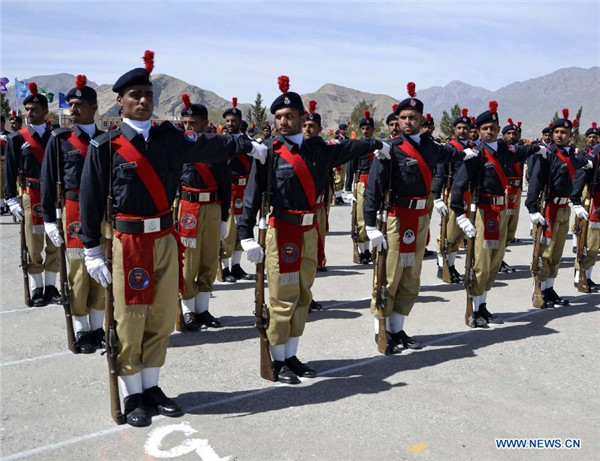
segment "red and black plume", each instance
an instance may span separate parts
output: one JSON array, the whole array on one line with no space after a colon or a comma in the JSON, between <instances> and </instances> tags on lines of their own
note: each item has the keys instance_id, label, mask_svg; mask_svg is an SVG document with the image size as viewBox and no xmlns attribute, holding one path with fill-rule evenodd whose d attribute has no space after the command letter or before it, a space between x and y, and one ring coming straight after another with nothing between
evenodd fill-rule
<instances>
[{"instance_id":1,"label":"red and black plume","mask_svg":"<svg viewBox=\"0 0 600 461\"><path fill-rule=\"evenodd\" d=\"M185 108L189 110L192 106L191 100L190 99L190 95L187 93L183 93L185 94L182 94L181 98Z\"/></svg>"},{"instance_id":2,"label":"red and black plume","mask_svg":"<svg viewBox=\"0 0 600 461\"><path fill-rule=\"evenodd\" d=\"M309 112L310 114L314 114L316 109L317 102L314 100L310 100L309 103Z\"/></svg>"},{"instance_id":3,"label":"red and black plume","mask_svg":"<svg viewBox=\"0 0 600 461\"><path fill-rule=\"evenodd\" d=\"M596 122L592 122L592 127L595 131L596 130L598 126Z\"/></svg>"},{"instance_id":4,"label":"red and black plume","mask_svg":"<svg viewBox=\"0 0 600 461\"><path fill-rule=\"evenodd\" d=\"M85 75L77 75L76 80L76 88L79 90L83 90L83 89L87 84L87 79Z\"/></svg>"},{"instance_id":5,"label":"red and black plume","mask_svg":"<svg viewBox=\"0 0 600 461\"><path fill-rule=\"evenodd\" d=\"M30 82L28 85L28 87L31 93L31 95L36 96L38 93L38 88L36 83L34 82Z\"/></svg>"},{"instance_id":6,"label":"red and black plume","mask_svg":"<svg viewBox=\"0 0 600 461\"><path fill-rule=\"evenodd\" d=\"M512 119L513 118L508 118L508 120L507 120L509 125L513 126L515 125Z\"/></svg>"},{"instance_id":7,"label":"red and black plume","mask_svg":"<svg viewBox=\"0 0 600 461\"><path fill-rule=\"evenodd\" d=\"M17 116L17 112L16 110L12 110L11 113L12 118L16 118Z\"/></svg>"},{"instance_id":8,"label":"red and black plume","mask_svg":"<svg viewBox=\"0 0 600 461\"><path fill-rule=\"evenodd\" d=\"M154 52L150 50L146 50L143 57L144 62L146 71L147 73L151 73L154 67Z\"/></svg>"},{"instance_id":9,"label":"red and black plume","mask_svg":"<svg viewBox=\"0 0 600 461\"><path fill-rule=\"evenodd\" d=\"M371 119L370 118L370 111L367 109L365 109L364 112L364 118L367 120Z\"/></svg>"},{"instance_id":10,"label":"red and black plume","mask_svg":"<svg viewBox=\"0 0 600 461\"><path fill-rule=\"evenodd\" d=\"M407 89L408 93L411 98L415 98L416 96L416 86L415 82L409 82L407 85Z\"/></svg>"},{"instance_id":11,"label":"red and black plume","mask_svg":"<svg viewBox=\"0 0 600 461\"><path fill-rule=\"evenodd\" d=\"M427 113L426 115L426 119L427 123L431 123L432 119L432 117L430 113Z\"/></svg>"},{"instance_id":12,"label":"red and black plume","mask_svg":"<svg viewBox=\"0 0 600 461\"><path fill-rule=\"evenodd\" d=\"M279 88L282 93L287 93L289 90L290 85L289 78L288 76L282 75L278 77L278 84Z\"/></svg>"},{"instance_id":13,"label":"red and black plume","mask_svg":"<svg viewBox=\"0 0 600 461\"><path fill-rule=\"evenodd\" d=\"M568 119L569 115L569 109L567 108L563 108L562 111L563 117L566 121Z\"/></svg>"},{"instance_id":14,"label":"red and black plume","mask_svg":"<svg viewBox=\"0 0 600 461\"><path fill-rule=\"evenodd\" d=\"M497 114L498 102L494 100L489 102L489 109L492 114Z\"/></svg>"},{"instance_id":15,"label":"red and black plume","mask_svg":"<svg viewBox=\"0 0 600 461\"><path fill-rule=\"evenodd\" d=\"M522 121L518 121L517 123L517 127L520 129L522 125Z\"/></svg>"},{"instance_id":16,"label":"red and black plume","mask_svg":"<svg viewBox=\"0 0 600 461\"><path fill-rule=\"evenodd\" d=\"M392 107L392 112L396 113L395 112L398 107L398 104L393 104Z\"/></svg>"},{"instance_id":17,"label":"red and black plume","mask_svg":"<svg viewBox=\"0 0 600 461\"><path fill-rule=\"evenodd\" d=\"M463 108L461 111L462 118L463 117L467 117L468 115L468 108Z\"/></svg>"},{"instance_id":18,"label":"red and black plume","mask_svg":"<svg viewBox=\"0 0 600 461\"><path fill-rule=\"evenodd\" d=\"M233 108L237 108L238 97L237 99L237 97L233 97L232 100L232 106Z\"/></svg>"}]
</instances>

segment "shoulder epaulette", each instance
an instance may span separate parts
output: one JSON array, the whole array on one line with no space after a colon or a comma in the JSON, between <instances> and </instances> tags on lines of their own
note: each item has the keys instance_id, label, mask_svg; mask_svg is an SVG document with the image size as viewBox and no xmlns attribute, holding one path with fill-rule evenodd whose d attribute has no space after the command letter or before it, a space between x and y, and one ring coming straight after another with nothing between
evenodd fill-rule
<instances>
[{"instance_id":1,"label":"shoulder epaulette","mask_svg":"<svg viewBox=\"0 0 600 461\"><path fill-rule=\"evenodd\" d=\"M90 142L91 145L97 148L115 138L121 135L121 132L118 128L117 130L109 131L110 132L105 132L97 136L92 140Z\"/></svg>"},{"instance_id":2,"label":"shoulder epaulette","mask_svg":"<svg viewBox=\"0 0 600 461\"><path fill-rule=\"evenodd\" d=\"M51 133L53 137L57 137L63 134L69 133L73 132L71 131L73 130L67 127L60 127L55 129L51 131Z\"/></svg>"}]
</instances>

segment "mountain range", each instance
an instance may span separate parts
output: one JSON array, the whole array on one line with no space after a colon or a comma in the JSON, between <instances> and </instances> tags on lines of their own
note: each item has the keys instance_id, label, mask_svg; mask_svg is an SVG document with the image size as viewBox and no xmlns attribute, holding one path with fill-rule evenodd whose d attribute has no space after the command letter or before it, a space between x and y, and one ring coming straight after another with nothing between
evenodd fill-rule
<instances>
[{"instance_id":1,"label":"mountain range","mask_svg":"<svg viewBox=\"0 0 600 461\"><path fill-rule=\"evenodd\" d=\"M488 101L495 100L499 103L498 111L503 125L509 117L523 122L523 137L528 138L538 137L541 129L549 123L555 112L567 106L573 119L579 107L583 107L581 124L585 131L592 121L600 121L600 66L585 69L577 67L563 68L546 75L520 82L515 82L493 91L456 80L444 86L436 86L418 91L417 97L424 102L426 112L430 113L438 123L444 110L449 111L456 104L469 108L470 115L476 115L487 108ZM333 128L348 120L354 107L363 100L375 106L375 118L384 119L391 110L392 105L398 102L394 97L383 94L373 94L327 82L314 92L301 95L306 107L311 98L318 102L317 110L322 116L325 129ZM192 101L204 104L212 111L221 111L231 106L231 102L213 92L165 74L157 74L152 77L155 96L155 117L161 119L172 119L174 115L178 115L182 107L181 94L186 92L190 94ZM41 87L55 94L55 100L50 106L50 110L56 111L58 106L58 92L65 93L74 86L75 76L70 74L61 74L33 76L24 80L35 81ZM110 84L97 84L91 81L87 83L98 92L99 115L115 115L119 112ZM10 86L7 96L14 105L14 86ZM238 107L245 113L251 104L239 102ZM399 89L398 94L403 96L406 92L404 87Z\"/></svg>"}]
</instances>

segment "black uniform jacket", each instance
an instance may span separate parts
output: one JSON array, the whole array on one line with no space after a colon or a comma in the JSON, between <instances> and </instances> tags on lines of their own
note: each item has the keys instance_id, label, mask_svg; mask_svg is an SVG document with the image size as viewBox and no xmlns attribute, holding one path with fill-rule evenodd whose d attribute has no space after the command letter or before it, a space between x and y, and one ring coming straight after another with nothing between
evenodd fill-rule
<instances>
[{"instance_id":1,"label":"black uniform jacket","mask_svg":"<svg viewBox=\"0 0 600 461\"><path fill-rule=\"evenodd\" d=\"M30 147L26 146L22 148L26 143L20 132L15 132L8 138L4 169L4 175L5 199L7 200L17 196L17 180L19 172L22 168L24 178L32 178L39 179L42 166L33 153ZM47 127L41 139L41 144L45 147L51 135L51 130ZM28 125L27 129L33 138L40 139L38 135L32 127Z\"/></svg>"},{"instance_id":2,"label":"black uniform jacket","mask_svg":"<svg viewBox=\"0 0 600 461\"><path fill-rule=\"evenodd\" d=\"M52 131L52 136L46 147L40 180L41 194L41 202L44 222L56 222L56 211L55 204L57 199L56 192L57 179L61 180L63 191L76 191L80 190L80 184L86 152L81 152L67 140L73 131L81 141L89 143L90 139L87 133L74 124L73 128L59 128ZM93 138L104 132L97 128ZM57 172L57 156L59 164Z\"/></svg>"},{"instance_id":3,"label":"black uniform jacket","mask_svg":"<svg viewBox=\"0 0 600 461\"><path fill-rule=\"evenodd\" d=\"M300 149L300 153L314 179L316 195L320 194L327 184L331 169L347 162L358 156L382 147L381 141L371 138L360 140L345 140L333 145L326 143L320 136L304 140ZM296 145L279 134L276 138L271 138L265 142L269 149L269 156L273 156L271 164L272 169L271 202L273 209L273 215L277 217L283 210L309 210L309 205L303 188L291 165L280 157L273 154L273 141L277 140L284 143L290 151L299 149ZM267 189L268 163L264 165L254 162L252 168L244 198L244 210L242 219L238 228L240 239L252 238L257 213L261 204L262 192Z\"/></svg>"},{"instance_id":4,"label":"black uniform jacket","mask_svg":"<svg viewBox=\"0 0 600 461\"><path fill-rule=\"evenodd\" d=\"M454 162L438 164L435 169L432 190L435 199L439 199L441 198L444 187L448 180L450 180L450 188L451 186L455 175L462 165L463 161L462 159ZM464 142L457 140L459 142L466 148L470 148L472 149L476 147L472 141L468 140Z\"/></svg>"},{"instance_id":5,"label":"black uniform jacket","mask_svg":"<svg viewBox=\"0 0 600 461\"><path fill-rule=\"evenodd\" d=\"M456 149L450 144L444 145L436 142L430 134L422 134L418 144L409 137L401 134L389 141L391 148L391 162L387 160L381 161L374 159L365 192L364 213L366 226L375 226L376 220L376 214L380 207L384 192L390 183L390 163L391 165L391 204L395 203L399 197L427 197L431 191L427 188L418 166L417 161L401 150L401 144L408 143L417 149L432 172L438 164L443 163L462 161L464 154Z\"/></svg>"},{"instance_id":6,"label":"black uniform jacket","mask_svg":"<svg viewBox=\"0 0 600 461\"><path fill-rule=\"evenodd\" d=\"M520 145L510 146L503 140L498 140L498 148L495 152L490 146L483 142L477 146L475 150L481 153L476 157L464 162L455 177L452 188L452 196L451 207L455 212L457 216L464 214L464 207L463 196L469 187L471 183L480 185L480 193L501 196L505 194L504 188L494 168L493 163L487 161L483 154L483 147L494 156L498 159L507 178L514 169L513 164L518 161L522 161L539 150L538 146L530 145L518 146Z\"/></svg>"},{"instance_id":7,"label":"black uniform jacket","mask_svg":"<svg viewBox=\"0 0 600 461\"><path fill-rule=\"evenodd\" d=\"M573 183L573 192L571 196L571 202L575 205L582 205L581 197L585 186L587 184L589 190L595 192L600 191L600 171L596 171L600 168L600 144L593 146L585 146L582 150L584 153L586 159L591 160L594 166L590 169L580 169L576 171L575 177Z\"/></svg>"},{"instance_id":8,"label":"black uniform jacket","mask_svg":"<svg viewBox=\"0 0 600 461\"><path fill-rule=\"evenodd\" d=\"M227 162L220 162L208 165L213 174L217 183L218 189L218 198L221 202L221 221L227 221L231 204L231 173ZM181 185L197 189L204 189L208 187L192 163L185 163L183 166L183 173L181 179Z\"/></svg>"},{"instance_id":9,"label":"black uniform jacket","mask_svg":"<svg viewBox=\"0 0 600 461\"><path fill-rule=\"evenodd\" d=\"M232 157L252 151L252 144L247 138L208 134L198 134L196 140L188 137L169 122L165 122L160 125L151 127L148 142L125 123L119 130L103 134L91 142L84 165L81 182L80 201L82 228L80 237L87 249L99 245L101 233L101 224L105 210L110 181L112 186L113 212L146 217L155 216L161 210L157 210L150 194L136 172L136 165L128 162L116 152L109 151L111 145L109 140L121 134L135 146L147 159L153 167L165 189L168 203L173 203L180 181L184 163L204 162L213 163L225 161Z\"/></svg>"},{"instance_id":10,"label":"black uniform jacket","mask_svg":"<svg viewBox=\"0 0 600 461\"><path fill-rule=\"evenodd\" d=\"M525 204L530 213L540 212L538 198L545 185L549 184L548 193L549 196L555 196L570 197L573 192L573 184L566 163L562 161L556 153L559 148L563 155L568 155L575 169L576 171L586 164L588 160L583 152L578 155L574 154L574 148L570 148L570 152L567 154L565 149L553 144L548 150L546 159L540 158L535 162L530 180Z\"/></svg>"}]
</instances>

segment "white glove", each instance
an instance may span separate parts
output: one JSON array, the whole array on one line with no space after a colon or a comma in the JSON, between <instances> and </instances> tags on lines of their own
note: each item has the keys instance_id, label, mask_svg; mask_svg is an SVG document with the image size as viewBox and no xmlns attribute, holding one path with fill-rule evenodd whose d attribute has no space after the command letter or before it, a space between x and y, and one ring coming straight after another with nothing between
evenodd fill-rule
<instances>
[{"instance_id":1,"label":"white glove","mask_svg":"<svg viewBox=\"0 0 600 461\"><path fill-rule=\"evenodd\" d=\"M9 207L10 211L16 219L19 223L20 222L24 219L24 212L17 198L11 198L7 200L6 199L6 203Z\"/></svg>"},{"instance_id":2,"label":"white glove","mask_svg":"<svg viewBox=\"0 0 600 461\"><path fill-rule=\"evenodd\" d=\"M545 160L547 157L547 150L545 146L540 146L540 150L536 152L537 155L541 155Z\"/></svg>"},{"instance_id":3,"label":"white glove","mask_svg":"<svg viewBox=\"0 0 600 461\"><path fill-rule=\"evenodd\" d=\"M573 209L577 217L577 218L587 220L585 221L589 220L589 215L588 213L582 205L574 205Z\"/></svg>"},{"instance_id":4,"label":"white glove","mask_svg":"<svg viewBox=\"0 0 600 461\"><path fill-rule=\"evenodd\" d=\"M467 148L463 150L463 152L465 155L464 159L463 160L465 161L478 156L478 153L474 151L474 150L470 148Z\"/></svg>"},{"instance_id":5,"label":"white glove","mask_svg":"<svg viewBox=\"0 0 600 461\"><path fill-rule=\"evenodd\" d=\"M258 264L263 261L264 257L264 252L261 246L256 242L254 238L248 238L240 241L242 248L246 252L248 261L254 264Z\"/></svg>"},{"instance_id":6,"label":"white glove","mask_svg":"<svg viewBox=\"0 0 600 461\"><path fill-rule=\"evenodd\" d=\"M60 247L64 242L60 234L57 223L48 222L44 222L44 228L45 232L56 247Z\"/></svg>"},{"instance_id":7,"label":"white glove","mask_svg":"<svg viewBox=\"0 0 600 461\"><path fill-rule=\"evenodd\" d=\"M8 138L7 137L6 135L0 135L0 141L4 141L6 142Z\"/></svg>"},{"instance_id":8,"label":"white glove","mask_svg":"<svg viewBox=\"0 0 600 461\"><path fill-rule=\"evenodd\" d=\"M457 216L456 221L458 225L469 238L474 238L476 235L476 229L470 221L466 216L464 213L463 215Z\"/></svg>"},{"instance_id":9,"label":"white glove","mask_svg":"<svg viewBox=\"0 0 600 461\"><path fill-rule=\"evenodd\" d=\"M534 213L530 213L530 219L533 224L545 225L546 221L544 217L538 212Z\"/></svg>"},{"instance_id":10,"label":"white glove","mask_svg":"<svg viewBox=\"0 0 600 461\"><path fill-rule=\"evenodd\" d=\"M446 216L448 212L448 208L442 199L437 199L435 200L434 201L434 205L436 210L442 217Z\"/></svg>"},{"instance_id":11,"label":"white glove","mask_svg":"<svg viewBox=\"0 0 600 461\"><path fill-rule=\"evenodd\" d=\"M376 227L370 226L366 226L366 232L368 237L371 242L372 246L378 250L376 251L382 251L382 249L387 249L387 243L383 234Z\"/></svg>"},{"instance_id":12,"label":"white glove","mask_svg":"<svg viewBox=\"0 0 600 461\"><path fill-rule=\"evenodd\" d=\"M220 238L223 239L227 234L227 221L221 221L220 224Z\"/></svg>"},{"instance_id":13,"label":"white glove","mask_svg":"<svg viewBox=\"0 0 600 461\"><path fill-rule=\"evenodd\" d=\"M352 202L356 202L357 200L353 193L349 193L348 195L347 193L347 198L349 195L350 199L351 204Z\"/></svg>"},{"instance_id":14,"label":"white glove","mask_svg":"<svg viewBox=\"0 0 600 461\"><path fill-rule=\"evenodd\" d=\"M252 141L252 146L253 146L252 150L248 155L258 160L264 165L267 157L268 151L268 147L255 141Z\"/></svg>"},{"instance_id":15,"label":"white glove","mask_svg":"<svg viewBox=\"0 0 600 461\"><path fill-rule=\"evenodd\" d=\"M390 153L390 145L385 142L382 142L383 146L381 149L375 149L373 153L374 153L375 157L379 159L380 160L386 159L390 159L391 158Z\"/></svg>"},{"instance_id":16,"label":"white glove","mask_svg":"<svg viewBox=\"0 0 600 461\"><path fill-rule=\"evenodd\" d=\"M593 168L593 164L591 160L587 160L587 162L582 168L585 170L591 169Z\"/></svg>"},{"instance_id":17,"label":"white glove","mask_svg":"<svg viewBox=\"0 0 600 461\"><path fill-rule=\"evenodd\" d=\"M112 281L111 274L105 263L105 258L103 250L101 246L97 246L89 249L85 247L84 251L86 268L90 276L103 287L107 288Z\"/></svg>"}]
</instances>

